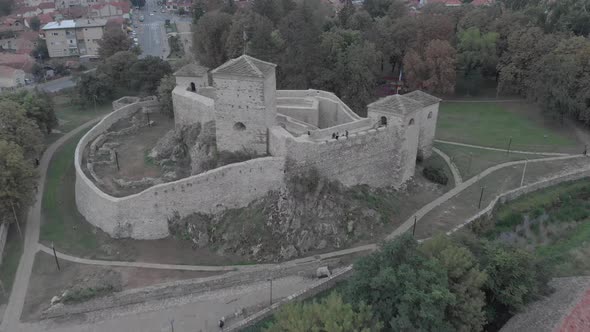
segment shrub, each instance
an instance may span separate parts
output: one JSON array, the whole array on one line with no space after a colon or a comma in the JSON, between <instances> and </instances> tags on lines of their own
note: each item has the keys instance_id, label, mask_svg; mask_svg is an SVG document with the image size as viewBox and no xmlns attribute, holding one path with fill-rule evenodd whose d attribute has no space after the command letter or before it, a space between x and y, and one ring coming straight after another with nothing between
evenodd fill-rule
<instances>
[{"instance_id":1,"label":"shrub","mask_svg":"<svg viewBox=\"0 0 590 332\"><path fill-rule=\"evenodd\" d=\"M442 169L437 167L430 166L426 166L423 170L423 175L429 180L433 182L438 183L442 185L447 185L448 181L448 177Z\"/></svg>"}]
</instances>

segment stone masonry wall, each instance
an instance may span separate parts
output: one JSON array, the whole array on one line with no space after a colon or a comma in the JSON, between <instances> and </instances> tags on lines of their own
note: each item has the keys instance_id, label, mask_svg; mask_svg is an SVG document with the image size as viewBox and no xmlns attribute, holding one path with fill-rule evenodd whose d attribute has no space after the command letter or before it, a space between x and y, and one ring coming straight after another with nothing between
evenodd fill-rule
<instances>
[{"instance_id":1,"label":"stone masonry wall","mask_svg":"<svg viewBox=\"0 0 590 332\"><path fill-rule=\"evenodd\" d=\"M190 91L187 91L183 86L178 86L172 91L172 95L174 110L174 116L175 124L177 127L185 125L189 125L197 123L205 123L215 120L214 100Z\"/></svg>"},{"instance_id":2,"label":"stone masonry wall","mask_svg":"<svg viewBox=\"0 0 590 332\"><path fill-rule=\"evenodd\" d=\"M347 138L343 137L320 142L314 142L306 140L289 138L284 135L280 129L271 129L271 140L270 145L271 151L285 155L295 165L288 165L290 171L299 172L311 167L317 168L321 175L333 180L337 180L347 186L366 184L376 187L390 186L399 187L402 183L399 154L403 141L403 137L398 137L401 133L393 127L383 127L352 134Z\"/></svg>"},{"instance_id":3,"label":"stone masonry wall","mask_svg":"<svg viewBox=\"0 0 590 332\"><path fill-rule=\"evenodd\" d=\"M254 80L225 78L215 77L214 82L217 89L216 111L215 113L217 145L219 151L238 151L246 149L262 154L267 152L267 128L266 123L267 119L264 96L264 82L261 80ZM243 129L235 125L241 123L246 126Z\"/></svg>"},{"instance_id":4,"label":"stone masonry wall","mask_svg":"<svg viewBox=\"0 0 590 332\"><path fill-rule=\"evenodd\" d=\"M420 128L418 147L419 153L425 158L431 157L432 152L432 148L435 135L437 120L438 115L439 103L437 103L426 107L422 110L417 118L419 119L418 124ZM430 118L427 117L431 114Z\"/></svg>"},{"instance_id":5,"label":"stone masonry wall","mask_svg":"<svg viewBox=\"0 0 590 332\"><path fill-rule=\"evenodd\" d=\"M283 184L283 175L284 159L279 157L259 158L240 163L232 164L180 180L151 187L140 193L120 198L115 198L101 191L82 171L81 164L83 153L86 146L118 120L127 116L142 106L143 102L123 107L107 116L87 133L78 143L75 154L76 182L76 203L79 210L86 220L116 238L129 237L136 239L155 239L165 237L169 234L167 220L177 212L181 217L195 212L212 213L226 209L246 206L253 200L264 196L268 191L279 189Z\"/></svg>"}]
</instances>

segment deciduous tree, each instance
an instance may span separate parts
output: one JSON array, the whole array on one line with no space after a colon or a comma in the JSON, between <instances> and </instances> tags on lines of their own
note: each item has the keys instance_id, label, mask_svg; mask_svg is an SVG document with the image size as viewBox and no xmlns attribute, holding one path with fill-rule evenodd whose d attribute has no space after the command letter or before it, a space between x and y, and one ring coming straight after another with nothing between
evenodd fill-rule
<instances>
[{"instance_id":1,"label":"deciduous tree","mask_svg":"<svg viewBox=\"0 0 590 332\"><path fill-rule=\"evenodd\" d=\"M479 71L483 75L495 74L496 68L498 61L496 43L499 36L496 32L490 32L482 34L478 28L472 27L460 32L458 46L457 45L459 65L465 75L468 75L474 71Z\"/></svg>"},{"instance_id":2,"label":"deciduous tree","mask_svg":"<svg viewBox=\"0 0 590 332\"><path fill-rule=\"evenodd\" d=\"M172 118L174 115L172 96L172 90L176 87L176 83L174 75L167 75L162 78L158 87L158 99L161 105L161 112L167 115Z\"/></svg>"},{"instance_id":3,"label":"deciduous tree","mask_svg":"<svg viewBox=\"0 0 590 332\"><path fill-rule=\"evenodd\" d=\"M454 89L456 78L455 66L456 62L456 52L449 42L440 40L432 40L427 47L423 57L416 51L412 50L404 57L404 70L406 82L411 89L423 89L435 93L451 93Z\"/></svg>"},{"instance_id":4,"label":"deciduous tree","mask_svg":"<svg viewBox=\"0 0 590 332\"><path fill-rule=\"evenodd\" d=\"M205 66L212 68L219 66L228 59L226 42L228 37L232 22L232 16L226 13L214 12L209 12L200 18L194 28L194 42L195 54L200 63Z\"/></svg>"},{"instance_id":5,"label":"deciduous tree","mask_svg":"<svg viewBox=\"0 0 590 332\"><path fill-rule=\"evenodd\" d=\"M351 305L343 302L342 298L337 294L333 293L319 302L305 303L295 303L284 306L276 315L276 321L265 331L269 332L289 332L312 331L371 332L377 332L381 330L382 324L373 317L370 306L359 304L357 310Z\"/></svg>"},{"instance_id":6,"label":"deciduous tree","mask_svg":"<svg viewBox=\"0 0 590 332\"><path fill-rule=\"evenodd\" d=\"M13 101L4 99L0 101L0 138L4 140L15 144L21 147L25 157L28 159L37 157L42 148L41 139L43 136L39 128L33 120L27 117L25 109L19 104Z\"/></svg>"},{"instance_id":7,"label":"deciduous tree","mask_svg":"<svg viewBox=\"0 0 590 332\"><path fill-rule=\"evenodd\" d=\"M6 140L0 135L0 223L5 222L14 222L14 210L12 210L31 202L33 198L33 192L35 187L36 173L33 167L33 162L26 160L23 154L23 149L17 144L11 141Z\"/></svg>"},{"instance_id":8,"label":"deciduous tree","mask_svg":"<svg viewBox=\"0 0 590 332\"><path fill-rule=\"evenodd\" d=\"M131 39L124 31L119 28L114 27L106 29L104 33L102 38L98 42L99 47L98 52L99 56L103 59L106 59L118 52L122 51L126 51L130 50L133 44Z\"/></svg>"},{"instance_id":9,"label":"deciduous tree","mask_svg":"<svg viewBox=\"0 0 590 332\"><path fill-rule=\"evenodd\" d=\"M417 250L417 243L411 235L406 234L386 243L376 252L359 260L354 266L354 273L348 283L347 296L349 303L366 303L370 305L378 318L387 324L391 330L400 331L420 330L429 331L451 331L451 324L445 320L445 313L449 305L455 302L455 298L449 289L447 276L445 270L436 259L429 259Z\"/></svg>"},{"instance_id":10,"label":"deciduous tree","mask_svg":"<svg viewBox=\"0 0 590 332\"><path fill-rule=\"evenodd\" d=\"M447 307L447 318L453 326L455 331L480 331L486 322L486 316L483 310L485 303L485 295L482 289L487 279L487 275L479 269L478 262L470 251L466 248L455 243L447 235L440 235L423 243L420 248L428 257L437 259L447 272L447 276L449 281L449 288L451 292L455 297L455 301Z\"/></svg>"}]
</instances>

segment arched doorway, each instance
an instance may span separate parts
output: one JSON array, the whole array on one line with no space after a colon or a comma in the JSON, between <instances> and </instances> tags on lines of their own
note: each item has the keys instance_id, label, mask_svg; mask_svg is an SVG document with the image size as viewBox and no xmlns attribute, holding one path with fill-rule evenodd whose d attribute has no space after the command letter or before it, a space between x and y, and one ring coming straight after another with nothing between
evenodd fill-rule
<instances>
[{"instance_id":1,"label":"arched doorway","mask_svg":"<svg viewBox=\"0 0 590 332\"><path fill-rule=\"evenodd\" d=\"M383 115L380 119L380 125L383 126L387 126L387 118L384 116Z\"/></svg>"},{"instance_id":2,"label":"arched doorway","mask_svg":"<svg viewBox=\"0 0 590 332\"><path fill-rule=\"evenodd\" d=\"M190 91L195 92L196 92L196 87L194 82L191 82L190 85Z\"/></svg>"}]
</instances>

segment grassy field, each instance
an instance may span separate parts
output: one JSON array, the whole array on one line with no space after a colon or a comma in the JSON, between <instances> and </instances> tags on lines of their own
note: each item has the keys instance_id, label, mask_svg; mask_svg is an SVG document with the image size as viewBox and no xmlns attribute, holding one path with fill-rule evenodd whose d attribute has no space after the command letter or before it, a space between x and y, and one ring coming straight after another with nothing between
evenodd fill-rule
<instances>
[{"instance_id":1,"label":"grassy field","mask_svg":"<svg viewBox=\"0 0 590 332\"><path fill-rule=\"evenodd\" d=\"M588 259L590 252L590 178L578 181L569 182L527 195L497 208L491 220L481 223L475 227L476 232L490 239L502 239L526 248L542 259L553 276L571 276L586 275L590 273L590 259Z\"/></svg>"},{"instance_id":2,"label":"grassy field","mask_svg":"<svg viewBox=\"0 0 590 332\"><path fill-rule=\"evenodd\" d=\"M66 133L86 122L98 116L105 115L113 111L111 103L107 103L103 105L97 105L96 110L93 106L88 108L77 105L73 102L71 96L65 93L56 95L53 97L55 113L59 121L59 125L55 129L60 132L48 135L44 141L48 144L53 142Z\"/></svg>"},{"instance_id":3,"label":"grassy field","mask_svg":"<svg viewBox=\"0 0 590 332\"><path fill-rule=\"evenodd\" d=\"M437 134L438 139L498 148L507 148L512 137L511 149L542 151L560 151L564 149L570 150L577 147L583 149L583 144L578 144L572 134L565 128L560 128L546 124L538 119L539 115L535 117L516 111L517 105L506 106L499 103L459 103L449 102L441 104L438 117Z\"/></svg>"},{"instance_id":4,"label":"grassy field","mask_svg":"<svg viewBox=\"0 0 590 332\"><path fill-rule=\"evenodd\" d=\"M463 179L465 180L481 172L486 169L495 165L511 161L515 161L528 159L528 160L546 157L542 155L537 155L513 153L509 153L504 152L473 148L442 143L435 143L435 147L437 148L449 156L451 160L457 167Z\"/></svg>"},{"instance_id":5,"label":"grassy field","mask_svg":"<svg viewBox=\"0 0 590 332\"><path fill-rule=\"evenodd\" d=\"M23 248L23 242L18 233L16 227L11 227L9 232L4 250L1 268L0 269L0 280L1 284L0 291L0 304L7 303L18 266ZM24 223L21 227L21 230L24 234Z\"/></svg>"},{"instance_id":6,"label":"grassy field","mask_svg":"<svg viewBox=\"0 0 590 332\"><path fill-rule=\"evenodd\" d=\"M59 249L65 249L69 252L77 252L81 255L96 249L98 245L96 237L89 224L80 222L83 218L77 210L75 201L74 186L65 183L73 183L74 179L69 177L74 177L73 167L74 168L73 156L77 142L87 131L83 131L68 141L57 150L53 156L48 169L42 204L42 221L40 233L40 241L49 244L53 242Z\"/></svg>"}]
</instances>

